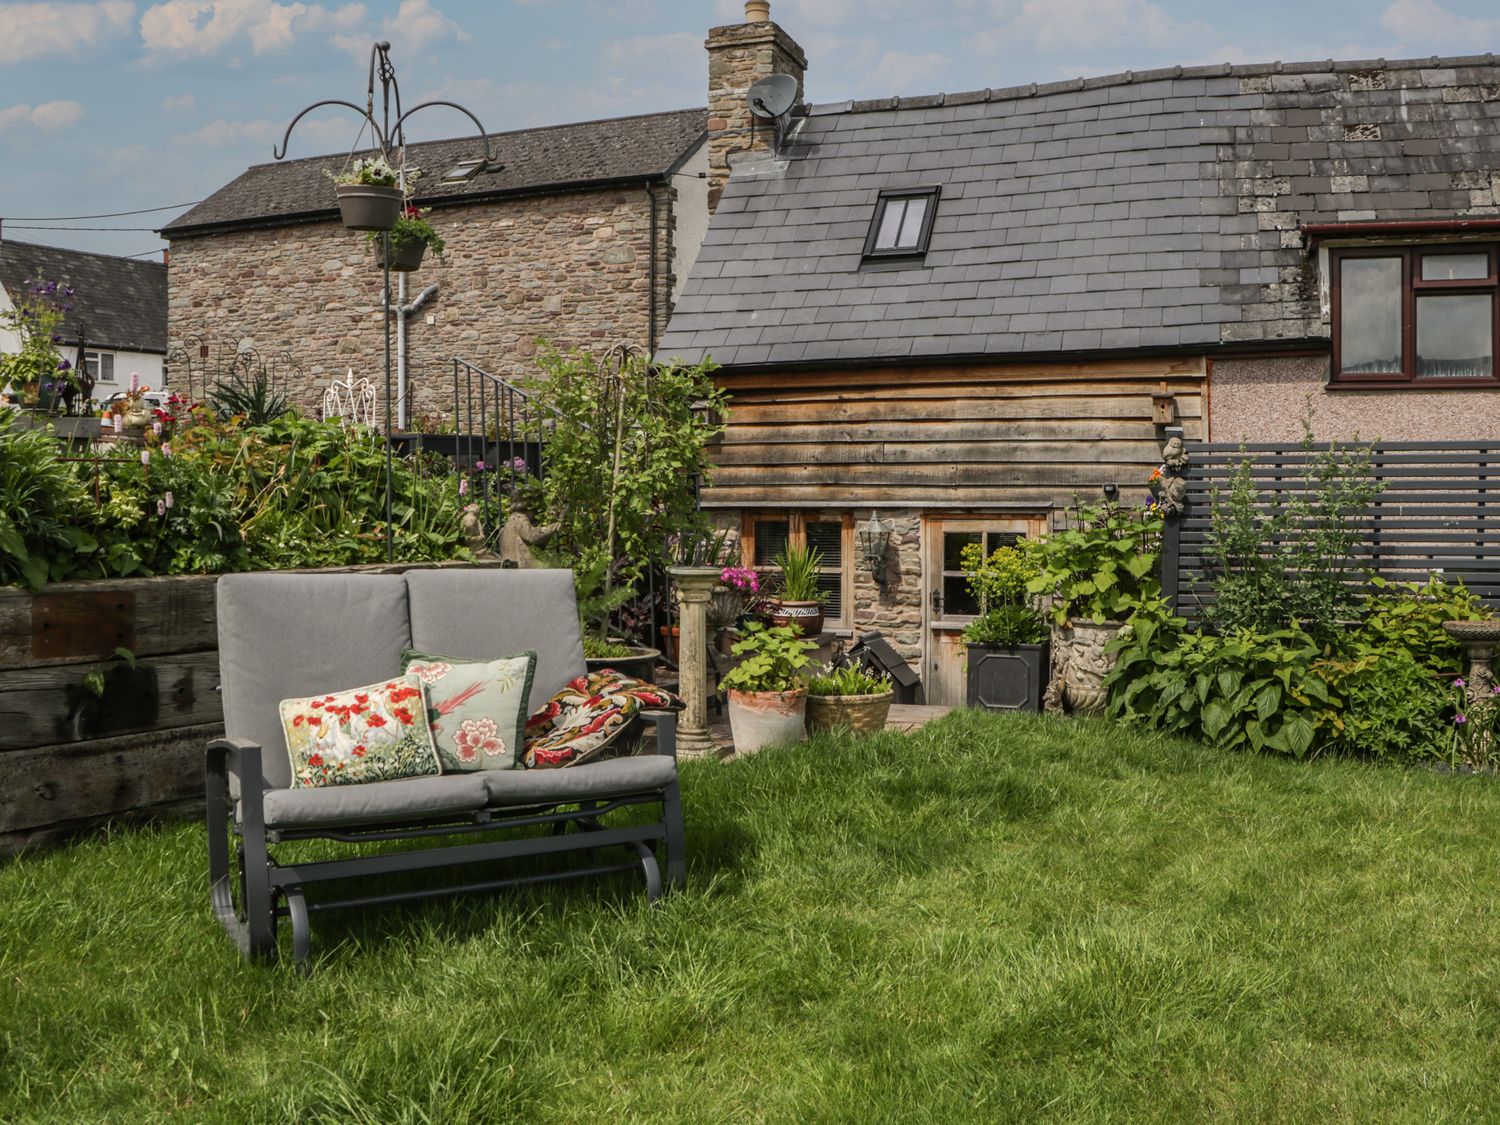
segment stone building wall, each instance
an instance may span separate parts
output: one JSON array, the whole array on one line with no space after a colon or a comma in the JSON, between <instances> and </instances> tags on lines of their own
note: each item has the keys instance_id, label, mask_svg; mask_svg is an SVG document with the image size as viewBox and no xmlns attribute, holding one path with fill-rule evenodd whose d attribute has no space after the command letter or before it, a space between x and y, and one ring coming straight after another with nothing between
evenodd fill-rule
<instances>
[{"instance_id":1,"label":"stone building wall","mask_svg":"<svg viewBox=\"0 0 1500 1125\"><path fill-rule=\"evenodd\" d=\"M768 122L755 120L750 113L746 95L751 85L773 74L789 74L797 80L797 102L803 101L803 80L807 65L806 55L796 41L774 23L762 20L712 28L705 44L709 54L708 161L708 206L712 212L730 176L732 156L749 151L770 151L772 131Z\"/></svg>"},{"instance_id":2,"label":"stone building wall","mask_svg":"<svg viewBox=\"0 0 1500 1125\"><path fill-rule=\"evenodd\" d=\"M443 262L429 258L408 279L408 302L433 283L439 291L408 321L409 417L447 413L452 404L451 359L457 355L503 378L533 375L538 337L562 349L580 348L600 352L623 340L647 347L652 257L652 199L645 186L582 191L433 209L429 219L448 243ZM237 338L267 354L288 350L302 367L303 385L292 389L297 402L315 409L327 384L350 368L382 385L384 346L380 309L382 275L362 237L332 219L317 223L244 230L173 240L169 272L169 333L173 348L194 333L212 342ZM672 288L672 211L668 187L656 186L657 330L667 322Z\"/></svg>"}]
</instances>

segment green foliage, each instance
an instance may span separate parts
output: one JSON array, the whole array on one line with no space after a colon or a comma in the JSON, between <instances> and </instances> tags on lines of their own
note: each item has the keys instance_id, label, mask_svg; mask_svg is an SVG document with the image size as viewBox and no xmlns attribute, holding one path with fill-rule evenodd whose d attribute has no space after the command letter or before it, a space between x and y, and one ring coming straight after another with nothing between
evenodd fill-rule
<instances>
[{"instance_id":1,"label":"green foliage","mask_svg":"<svg viewBox=\"0 0 1500 1125\"><path fill-rule=\"evenodd\" d=\"M1475 698L1469 698L1470 685L1461 677L1453 681L1447 700L1450 726L1446 741L1447 759L1452 765L1487 770L1500 769L1500 685L1493 686Z\"/></svg>"},{"instance_id":2,"label":"green foliage","mask_svg":"<svg viewBox=\"0 0 1500 1125\"><path fill-rule=\"evenodd\" d=\"M1028 604L1002 604L990 609L964 627L962 638L967 643L1010 647L1028 644L1038 644L1048 639L1047 626L1038 612Z\"/></svg>"},{"instance_id":3,"label":"green foliage","mask_svg":"<svg viewBox=\"0 0 1500 1125\"><path fill-rule=\"evenodd\" d=\"M850 664L842 667L827 669L812 677L807 684L809 694L815 696L847 696L880 694L892 689L889 675L873 675L858 665Z\"/></svg>"},{"instance_id":4,"label":"green foliage","mask_svg":"<svg viewBox=\"0 0 1500 1125\"><path fill-rule=\"evenodd\" d=\"M809 652L818 647L812 642L801 639L796 630L786 626L768 627L753 621L746 624L747 635L732 646L732 655L744 658L719 680L720 691L736 690L746 692L786 692L799 686L798 673L810 664Z\"/></svg>"},{"instance_id":5,"label":"green foliage","mask_svg":"<svg viewBox=\"0 0 1500 1125\"><path fill-rule=\"evenodd\" d=\"M790 546L775 556L772 563L781 570L778 597L790 601L825 601L828 593L818 587L819 570L823 563L823 554L815 548L807 546Z\"/></svg>"},{"instance_id":6,"label":"green foliage","mask_svg":"<svg viewBox=\"0 0 1500 1125\"><path fill-rule=\"evenodd\" d=\"M1445 756L1445 722L1449 707L1449 686L1406 649L1394 648L1349 659L1326 660L1316 665L1316 673L1328 683L1332 696L1341 700L1342 729L1332 732L1326 746L1331 751L1378 759L1417 761Z\"/></svg>"},{"instance_id":7,"label":"green foliage","mask_svg":"<svg viewBox=\"0 0 1500 1125\"><path fill-rule=\"evenodd\" d=\"M1057 531L1041 541L1025 546L1039 573L1025 585L1027 592L1051 597L1050 618L1060 625L1078 619L1101 623L1130 620L1141 605L1160 594L1159 562L1163 518L1152 509L1136 509L1107 504L1081 507L1076 512L1076 526Z\"/></svg>"},{"instance_id":8,"label":"green foliage","mask_svg":"<svg viewBox=\"0 0 1500 1125\"><path fill-rule=\"evenodd\" d=\"M252 372L237 370L211 390L209 401L222 421L238 416L251 425L260 425L274 421L289 412L291 405L286 393L274 390L266 370L262 369Z\"/></svg>"},{"instance_id":9,"label":"green foliage","mask_svg":"<svg viewBox=\"0 0 1500 1125\"><path fill-rule=\"evenodd\" d=\"M1315 451L1310 418L1304 423L1303 464L1291 486L1268 497L1256 489L1252 458L1246 454L1231 476L1227 498L1216 488L1212 494L1212 524L1206 548L1215 598L1205 611L1208 621L1222 631L1241 628L1269 631L1299 625L1322 639L1331 639L1356 612L1368 571L1354 564L1353 553L1365 537L1359 519L1384 487L1371 476L1369 446L1341 447L1333 443L1327 450Z\"/></svg>"},{"instance_id":10,"label":"green foliage","mask_svg":"<svg viewBox=\"0 0 1500 1125\"><path fill-rule=\"evenodd\" d=\"M421 243L437 258L441 259L446 246L446 242L425 217L430 213L430 208L420 209L409 205L403 211L389 232L390 244L393 254L398 254L409 245ZM366 243L373 247L379 243L385 232L372 231L365 234Z\"/></svg>"},{"instance_id":11,"label":"green foliage","mask_svg":"<svg viewBox=\"0 0 1500 1125\"><path fill-rule=\"evenodd\" d=\"M572 559L544 549L536 552L540 559L550 565L561 567L571 566L574 572L575 587L581 631L586 643L593 642L596 647L608 646L606 636L609 631L612 613L636 597L636 592L631 585L613 585L611 581L612 560L601 548L586 548ZM625 652L586 652L586 655L619 656L630 654L628 647Z\"/></svg>"},{"instance_id":12,"label":"green foliage","mask_svg":"<svg viewBox=\"0 0 1500 1125\"><path fill-rule=\"evenodd\" d=\"M1494 615L1460 581L1449 583L1434 574L1426 584L1389 582L1377 576L1370 580L1375 592L1364 598L1360 625L1342 635L1338 647L1343 654L1356 658L1369 653L1406 652L1432 671L1452 677L1460 674L1466 665L1463 645L1443 631L1442 623L1451 620L1486 620Z\"/></svg>"},{"instance_id":13,"label":"green foliage","mask_svg":"<svg viewBox=\"0 0 1500 1125\"><path fill-rule=\"evenodd\" d=\"M74 557L97 551L98 544L79 526L88 508L85 489L62 457L63 449L48 428L27 429L19 413L0 406L0 585L23 584L38 590L49 581L69 577Z\"/></svg>"},{"instance_id":14,"label":"green foliage","mask_svg":"<svg viewBox=\"0 0 1500 1125\"><path fill-rule=\"evenodd\" d=\"M1155 669L1124 674L1117 666L1113 679L1122 685L1110 695L1110 714L1225 749L1269 750L1301 758L1317 750L1343 730L1339 700L1314 668L1323 653L1309 635L1293 629L1263 635L1251 630L1237 630L1227 635L1184 634L1176 647L1157 656ZM1128 641L1120 656L1139 659ZM1150 648L1151 640L1135 643Z\"/></svg>"},{"instance_id":15,"label":"green foliage","mask_svg":"<svg viewBox=\"0 0 1500 1125\"><path fill-rule=\"evenodd\" d=\"M59 336L67 312L71 310L72 288L55 282L37 279L31 281L11 295L14 304L0 315L0 325L16 336L20 345L16 352L0 353L0 388L10 385L27 396L36 396L45 382L79 386L78 374L61 354L58 344Z\"/></svg>"},{"instance_id":16,"label":"green foliage","mask_svg":"<svg viewBox=\"0 0 1500 1125\"><path fill-rule=\"evenodd\" d=\"M630 645L601 638L597 635L585 634L582 638L584 657L591 659L603 659L631 657L636 652Z\"/></svg>"},{"instance_id":17,"label":"green foliage","mask_svg":"<svg viewBox=\"0 0 1500 1125\"><path fill-rule=\"evenodd\" d=\"M585 353L564 354L550 349L541 355L542 376L529 387L553 421L546 442L546 471L542 495L532 510L539 523L558 523L560 529L552 545L562 556L577 560L590 548L604 550L614 564L619 583L630 585L652 564L667 565L669 534L688 536L707 533L707 520L698 507L694 481L710 474L706 448L723 426L706 419L722 414L727 399L711 380L712 365L651 364L639 356L628 359L617 379L614 368Z\"/></svg>"}]
</instances>

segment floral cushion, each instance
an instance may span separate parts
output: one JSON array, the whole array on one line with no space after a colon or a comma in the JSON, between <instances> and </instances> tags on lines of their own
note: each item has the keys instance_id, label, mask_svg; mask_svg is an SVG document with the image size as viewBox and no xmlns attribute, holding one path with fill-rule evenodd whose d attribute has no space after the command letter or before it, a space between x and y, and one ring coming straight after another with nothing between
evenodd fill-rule
<instances>
[{"instance_id":1,"label":"floral cushion","mask_svg":"<svg viewBox=\"0 0 1500 1125\"><path fill-rule=\"evenodd\" d=\"M532 768L554 768L578 765L602 754L607 748L624 742L639 712L648 709L679 709L685 705L677 695L609 668L574 678L526 721L525 765Z\"/></svg>"},{"instance_id":2,"label":"floral cushion","mask_svg":"<svg viewBox=\"0 0 1500 1125\"><path fill-rule=\"evenodd\" d=\"M518 768L537 653L529 651L488 661L476 661L437 656L409 650L404 655L406 671L421 678L433 737L443 773Z\"/></svg>"},{"instance_id":3,"label":"floral cushion","mask_svg":"<svg viewBox=\"0 0 1500 1125\"><path fill-rule=\"evenodd\" d=\"M382 781L439 773L439 762L423 711L421 681L414 675L404 675L385 682L332 694L281 701L280 711L291 767L293 789Z\"/></svg>"}]
</instances>

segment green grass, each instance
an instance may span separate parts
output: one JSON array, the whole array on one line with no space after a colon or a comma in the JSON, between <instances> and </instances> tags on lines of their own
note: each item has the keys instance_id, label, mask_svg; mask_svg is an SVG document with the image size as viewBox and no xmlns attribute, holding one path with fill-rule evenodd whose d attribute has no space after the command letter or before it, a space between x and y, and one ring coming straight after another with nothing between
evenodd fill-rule
<instances>
[{"instance_id":1,"label":"green grass","mask_svg":"<svg viewBox=\"0 0 1500 1125\"><path fill-rule=\"evenodd\" d=\"M1267 1119L1300 1121L1479 1120L1494 1114L1500 1061L1500 944L1495 916L1500 867L1500 781L1358 765L1230 756L1097 723L957 714L914 735L811 743L737 763L684 766L691 886L652 911L625 878L314 919L314 973L244 966L211 918L205 891L202 828L192 825L126 830L0 867L0 1119L72 1121L906 1121Z\"/></svg>"}]
</instances>

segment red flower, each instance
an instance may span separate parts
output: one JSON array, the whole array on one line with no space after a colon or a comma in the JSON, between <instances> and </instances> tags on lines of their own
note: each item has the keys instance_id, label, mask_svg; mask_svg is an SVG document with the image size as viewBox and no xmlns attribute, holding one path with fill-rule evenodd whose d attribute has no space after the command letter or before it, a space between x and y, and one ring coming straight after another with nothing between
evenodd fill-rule
<instances>
[{"instance_id":1,"label":"red flower","mask_svg":"<svg viewBox=\"0 0 1500 1125\"><path fill-rule=\"evenodd\" d=\"M366 748L363 744L354 746L352 754L357 757L363 757L366 753Z\"/></svg>"},{"instance_id":2,"label":"red flower","mask_svg":"<svg viewBox=\"0 0 1500 1125\"><path fill-rule=\"evenodd\" d=\"M299 714L294 717L293 722L294 728L302 725L305 717Z\"/></svg>"},{"instance_id":3,"label":"red flower","mask_svg":"<svg viewBox=\"0 0 1500 1125\"><path fill-rule=\"evenodd\" d=\"M324 764L324 760L320 754L315 753L308 758L308 765L315 767L319 767Z\"/></svg>"},{"instance_id":4,"label":"red flower","mask_svg":"<svg viewBox=\"0 0 1500 1125\"><path fill-rule=\"evenodd\" d=\"M361 705L368 704L370 696L366 693L357 693L354 697L356 703Z\"/></svg>"},{"instance_id":5,"label":"red flower","mask_svg":"<svg viewBox=\"0 0 1500 1125\"><path fill-rule=\"evenodd\" d=\"M323 707L323 703L318 700L314 700L310 702L310 707L314 709L320 709Z\"/></svg>"},{"instance_id":6,"label":"red flower","mask_svg":"<svg viewBox=\"0 0 1500 1125\"><path fill-rule=\"evenodd\" d=\"M413 721L413 716L411 710L405 707L396 707L393 711L394 715L401 723L410 725Z\"/></svg>"},{"instance_id":7,"label":"red flower","mask_svg":"<svg viewBox=\"0 0 1500 1125\"><path fill-rule=\"evenodd\" d=\"M369 726L379 728L386 725L386 720L381 716L377 714L372 714L367 721Z\"/></svg>"}]
</instances>

